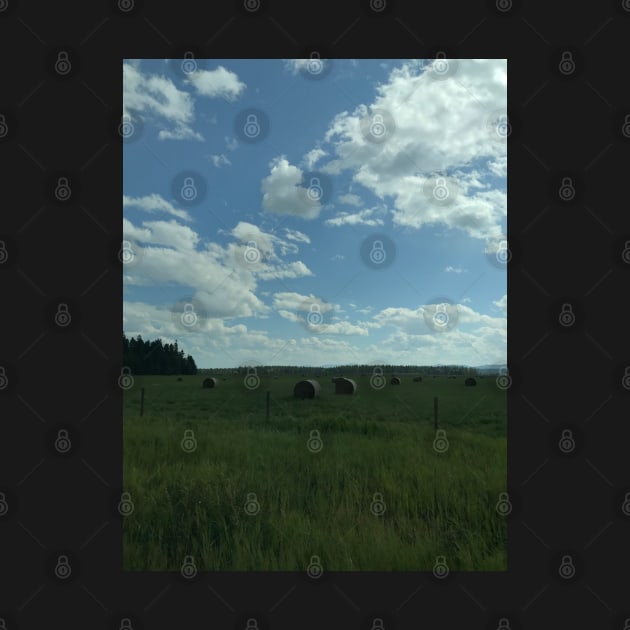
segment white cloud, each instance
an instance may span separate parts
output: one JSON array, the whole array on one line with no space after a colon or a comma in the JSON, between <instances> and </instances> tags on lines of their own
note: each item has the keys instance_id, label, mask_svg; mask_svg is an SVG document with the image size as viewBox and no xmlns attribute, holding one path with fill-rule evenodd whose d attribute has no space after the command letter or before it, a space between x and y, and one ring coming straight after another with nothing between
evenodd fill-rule
<instances>
[{"instance_id":1,"label":"white cloud","mask_svg":"<svg viewBox=\"0 0 630 630\"><path fill-rule=\"evenodd\" d=\"M158 139L163 140L179 140L190 139L202 141L204 140L203 135L184 125L177 125L174 129L168 130L160 130L158 133Z\"/></svg>"},{"instance_id":2,"label":"white cloud","mask_svg":"<svg viewBox=\"0 0 630 630\"><path fill-rule=\"evenodd\" d=\"M424 320L424 307L420 306L415 309L404 307L389 307L381 310L373 316L372 322L377 327L393 327L405 333L418 334L433 333L432 329L427 326ZM458 319L457 328L466 327L471 325L491 329L507 329L507 321L505 317L493 317L476 312L471 308L460 303L456 306ZM436 333L440 336L445 337L451 334L451 330L447 335Z\"/></svg>"},{"instance_id":3,"label":"white cloud","mask_svg":"<svg viewBox=\"0 0 630 630\"><path fill-rule=\"evenodd\" d=\"M224 246L214 242L203 243L196 231L175 221L149 221L137 226L123 217L123 233L126 239L134 240L141 245L139 264L125 270L125 286L167 286L178 285L187 289L206 309L209 317L248 317L256 313L264 317L270 310L256 294L258 281L282 278L299 278L313 274L302 261L285 261L281 257L288 253L296 253L297 246L272 234L266 233L256 226L241 221L229 234L237 240ZM261 264L249 268L243 261L249 240L255 240L262 257Z\"/></svg>"},{"instance_id":4,"label":"white cloud","mask_svg":"<svg viewBox=\"0 0 630 630\"><path fill-rule=\"evenodd\" d=\"M507 177L507 155L498 156L493 160L488 163L488 167L492 174L498 177L503 178Z\"/></svg>"},{"instance_id":5,"label":"white cloud","mask_svg":"<svg viewBox=\"0 0 630 630\"><path fill-rule=\"evenodd\" d=\"M340 321L335 323L326 323L323 329L323 334L342 335L355 335L365 336L369 335L367 327L353 324L347 321ZM317 331L317 327L311 327L315 333Z\"/></svg>"},{"instance_id":6,"label":"white cloud","mask_svg":"<svg viewBox=\"0 0 630 630\"><path fill-rule=\"evenodd\" d=\"M214 166L218 168L224 165L231 165L231 161L223 154L218 155L212 154L210 158Z\"/></svg>"},{"instance_id":7,"label":"white cloud","mask_svg":"<svg viewBox=\"0 0 630 630\"><path fill-rule=\"evenodd\" d=\"M307 219L314 219L319 215L321 208L319 201L309 198L307 192L308 188L301 187L303 173L298 167L291 165L284 156L274 159L270 165L270 175L263 179L262 183L263 199L263 206L268 212L281 215L292 215Z\"/></svg>"},{"instance_id":8,"label":"white cloud","mask_svg":"<svg viewBox=\"0 0 630 630\"><path fill-rule=\"evenodd\" d=\"M307 317L291 311L280 309L277 313L284 318L295 323L301 323L314 333L329 335L359 335L364 336L368 335L368 331L366 327L362 326L358 326L346 321L340 321L333 323L327 322L323 325L317 326L309 325Z\"/></svg>"},{"instance_id":9,"label":"white cloud","mask_svg":"<svg viewBox=\"0 0 630 630\"><path fill-rule=\"evenodd\" d=\"M508 312L507 311L507 294L504 294L500 299L492 302L494 306L504 313Z\"/></svg>"},{"instance_id":10,"label":"white cloud","mask_svg":"<svg viewBox=\"0 0 630 630\"><path fill-rule=\"evenodd\" d=\"M316 163L323 157L328 153L320 148L315 148L310 151L304 156L304 162L308 170L313 169Z\"/></svg>"},{"instance_id":11,"label":"white cloud","mask_svg":"<svg viewBox=\"0 0 630 630\"><path fill-rule=\"evenodd\" d=\"M226 146L229 151L233 151L237 148L239 144L237 139L226 136L224 138L226 145Z\"/></svg>"},{"instance_id":12,"label":"white cloud","mask_svg":"<svg viewBox=\"0 0 630 630\"><path fill-rule=\"evenodd\" d=\"M156 212L163 212L187 221L193 220L187 211L175 208L173 205L158 194L151 194L141 197L130 197L123 194L123 208L133 207L149 213Z\"/></svg>"},{"instance_id":13,"label":"white cloud","mask_svg":"<svg viewBox=\"0 0 630 630\"><path fill-rule=\"evenodd\" d=\"M240 324L229 326L220 317L199 317L199 330L193 332L187 331L183 332L176 322L168 306L162 307L147 303L130 301L126 300L123 304L123 328L127 336L136 336L140 334L145 338L159 337L168 342L174 342L177 338L179 347L187 354L192 353L199 367L199 359L215 350L230 349L236 344L244 346L258 344L259 347L270 343L274 345L263 331L249 331L246 325ZM222 355L222 362L231 359L231 353Z\"/></svg>"},{"instance_id":14,"label":"white cloud","mask_svg":"<svg viewBox=\"0 0 630 630\"><path fill-rule=\"evenodd\" d=\"M229 244L226 248L222 248L215 244L211 246L214 253L228 264L234 264L235 260L239 262L238 267L243 267L242 261L247 260L248 249L255 248L259 254L259 260L251 266L245 265L247 272L262 280L267 280L285 278L299 278L313 275L312 271L301 261L285 262L281 257L291 254L298 254L299 248L295 243L283 239L273 234L263 231L256 225L241 221L233 229L230 233L238 242Z\"/></svg>"},{"instance_id":15,"label":"white cloud","mask_svg":"<svg viewBox=\"0 0 630 630\"><path fill-rule=\"evenodd\" d=\"M273 307L276 309L282 309L294 312L299 311L309 311L312 304L317 304L321 313L325 313L334 310L336 305L327 303L312 294L308 295L303 295L296 292L279 292L274 294L273 299Z\"/></svg>"},{"instance_id":16,"label":"white cloud","mask_svg":"<svg viewBox=\"0 0 630 630\"><path fill-rule=\"evenodd\" d=\"M123 219L123 233L128 235L140 243L159 245L170 247L182 252L186 252L194 250L199 241L198 235L187 226L180 225L176 221L172 220L170 222L162 221L150 221L142 223L144 229L139 229L124 217Z\"/></svg>"},{"instance_id":17,"label":"white cloud","mask_svg":"<svg viewBox=\"0 0 630 630\"><path fill-rule=\"evenodd\" d=\"M467 271L467 270L460 268L449 266L447 266L444 271L448 273L461 273Z\"/></svg>"},{"instance_id":18,"label":"white cloud","mask_svg":"<svg viewBox=\"0 0 630 630\"><path fill-rule=\"evenodd\" d=\"M264 280L284 278L299 278L313 275L310 269L301 261L296 261L290 263L278 265L272 268L264 268L257 272L256 271L256 276Z\"/></svg>"},{"instance_id":19,"label":"white cloud","mask_svg":"<svg viewBox=\"0 0 630 630\"><path fill-rule=\"evenodd\" d=\"M222 97L228 101L233 101L241 95L246 86L238 77L235 73L227 70L223 66L219 66L213 70L198 70L187 77L186 82L194 87L199 94L213 98Z\"/></svg>"},{"instance_id":20,"label":"white cloud","mask_svg":"<svg viewBox=\"0 0 630 630\"><path fill-rule=\"evenodd\" d=\"M286 238L293 241L302 242L309 244L312 242L309 236L297 230L286 228L284 228Z\"/></svg>"},{"instance_id":21,"label":"white cloud","mask_svg":"<svg viewBox=\"0 0 630 630\"><path fill-rule=\"evenodd\" d=\"M305 295L294 292L280 292L273 295L273 306L280 316L292 322L299 322L315 333L338 335L368 335L367 327L363 325L357 325L345 320L332 322L339 319L332 314L333 312L340 313L344 312L339 305L327 303L312 294ZM330 313L323 326L310 326L308 320L308 314L311 310L311 305L317 305L318 309L322 314Z\"/></svg>"},{"instance_id":22,"label":"white cloud","mask_svg":"<svg viewBox=\"0 0 630 630\"><path fill-rule=\"evenodd\" d=\"M320 167L320 171L336 174L348 169L352 171L354 181L364 186L380 198L391 197L393 201L393 220L396 225L420 228L424 225L440 223L450 228L458 228L479 239L497 237L501 231L501 221L506 215L506 195L500 191L480 191L479 169L495 175L502 172L504 158L507 154L506 143L500 143L490 124L493 112L505 111L507 104L507 73L505 60L458 60L457 73L447 80L437 81L425 75L424 65L417 60L406 62L391 71L387 82L377 87L377 96L371 106L361 105L351 112L343 111L332 120L324 140L332 144L335 158ZM362 135L360 119L371 115L372 107L391 112L395 125L392 136L383 143L372 143ZM437 205L425 190L442 172L452 176L462 190L451 205ZM474 177L461 172L474 166L477 172Z\"/></svg>"},{"instance_id":23,"label":"white cloud","mask_svg":"<svg viewBox=\"0 0 630 630\"><path fill-rule=\"evenodd\" d=\"M292 73L293 75L297 75L301 71L308 71L309 63L313 60L309 59L285 59L284 62L285 69ZM328 61L322 58L321 62L325 65Z\"/></svg>"},{"instance_id":24,"label":"white cloud","mask_svg":"<svg viewBox=\"0 0 630 630\"><path fill-rule=\"evenodd\" d=\"M169 78L159 74L147 75L143 74L138 62L131 63L127 62L123 64L123 114L130 116L132 112L144 117L156 117L159 121L166 123L168 127L161 129L158 135L159 139L194 139L201 140L204 138L192 129L191 125L194 121L194 101L190 94L177 88Z\"/></svg>"},{"instance_id":25,"label":"white cloud","mask_svg":"<svg viewBox=\"0 0 630 630\"><path fill-rule=\"evenodd\" d=\"M374 214L379 209L373 208L371 209L365 209L355 213L349 213L341 212L334 218L326 220L325 224L330 226L353 225L358 225L377 226L385 224L382 218L372 218Z\"/></svg>"},{"instance_id":26,"label":"white cloud","mask_svg":"<svg viewBox=\"0 0 630 630\"><path fill-rule=\"evenodd\" d=\"M494 317L479 313L461 303L457 305L458 322L455 328L447 332L439 333L427 327L423 317L424 310L422 306L415 309L404 307L391 307L377 311L370 322L359 322L364 326L373 330L379 334L378 344L361 349L361 356L366 358L372 355L396 364L410 363L431 365L446 364L462 364L475 365L506 362L507 319L503 317ZM391 331L384 338L379 335Z\"/></svg>"},{"instance_id":27,"label":"white cloud","mask_svg":"<svg viewBox=\"0 0 630 630\"><path fill-rule=\"evenodd\" d=\"M358 207L362 204L361 198L355 194L350 193L339 196L339 201L343 204L350 205Z\"/></svg>"},{"instance_id":28,"label":"white cloud","mask_svg":"<svg viewBox=\"0 0 630 630\"><path fill-rule=\"evenodd\" d=\"M284 309L278 309L278 314L282 316L284 318L290 321L295 322L299 322L303 320L298 314L291 311L288 311Z\"/></svg>"},{"instance_id":29,"label":"white cloud","mask_svg":"<svg viewBox=\"0 0 630 630\"><path fill-rule=\"evenodd\" d=\"M274 234L269 233L262 230L257 226L248 222L240 221L234 228L231 233L238 240L245 245L253 241L265 260L275 261L280 260L275 252L277 246L281 255L294 254L298 253L299 247L294 242L303 242L310 243L309 237L298 230L292 230L285 227L285 235L288 240L285 240Z\"/></svg>"}]
</instances>

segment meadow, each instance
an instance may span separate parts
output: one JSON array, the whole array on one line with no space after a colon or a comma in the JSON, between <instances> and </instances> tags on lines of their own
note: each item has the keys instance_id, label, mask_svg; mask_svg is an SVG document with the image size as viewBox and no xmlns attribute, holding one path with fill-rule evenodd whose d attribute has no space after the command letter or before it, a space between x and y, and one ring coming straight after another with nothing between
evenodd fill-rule
<instances>
[{"instance_id":1,"label":"meadow","mask_svg":"<svg viewBox=\"0 0 630 630\"><path fill-rule=\"evenodd\" d=\"M262 377L257 389L246 389L243 378L230 372L219 378L215 389L202 389L203 376L136 376L133 388L124 392L123 415L124 490L129 493L135 509L123 519L123 570L179 571L187 555L192 557L198 571L305 571L316 560L324 571L431 571L441 555L451 571L507 571L507 523L495 508L507 482L507 396L491 376L477 379L477 387L464 387L464 377L424 377L421 383L412 382L413 375L401 375L402 385L373 389L368 375L353 377L359 388L354 396L335 395L329 375L320 377L321 397L304 401L293 397L293 387L299 376ZM436 442L433 414L433 398L439 399L439 427L447 441ZM144 414L139 411L141 387L145 389ZM270 415L266 417L266 391L270 391Z\"/></svg>"}]
</instances>

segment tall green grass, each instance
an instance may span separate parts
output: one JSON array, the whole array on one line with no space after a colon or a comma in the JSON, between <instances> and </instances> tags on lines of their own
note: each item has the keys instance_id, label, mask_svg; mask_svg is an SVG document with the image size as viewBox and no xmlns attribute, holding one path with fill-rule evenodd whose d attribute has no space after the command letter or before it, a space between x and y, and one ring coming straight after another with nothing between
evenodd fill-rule
<instances>
[{"instance_id":1,"label":"tall green grass","mask_svg":"<svg viewBox=\"0 0 630 630\"><path fill-rule=\"evenodd\" d=\"M124 487L131 495L135 509L124 521L123 565L126 570L179 570L185 556L193 556L198 570L306 570L313 555L319 556L325 571L370 570L431 571L437 556L445 556L450 570L507 570L506 522L494 509L500 493L506 491L505 393L497 389L492 379L484 379L478 388L464 388L463 380L403 385L376 392L361 382L357 397L334 396L332 386L322 379L323 397L305 402L291 398L293 380L270 381L251 393L236 376L213 390L202 390L200 377L186 377L182 384L169 377L146 377L125 395L124 432ZM445 453L433 449L432 395L440 396L440 421L450 445ZM186 430L192 430L198 446L192 453L184 452L180 444ZM320 452L310 452L306 444L315 429L323 442ZM385 512L377 517L370 508L376 492L383 496ZM145 416L138 415L138 386L146 387ZM260 509L256 515L249 515L244 506L254 493ZM265 417L265 388L273 390L270 420Z\"/></svg>"}]
</instances>

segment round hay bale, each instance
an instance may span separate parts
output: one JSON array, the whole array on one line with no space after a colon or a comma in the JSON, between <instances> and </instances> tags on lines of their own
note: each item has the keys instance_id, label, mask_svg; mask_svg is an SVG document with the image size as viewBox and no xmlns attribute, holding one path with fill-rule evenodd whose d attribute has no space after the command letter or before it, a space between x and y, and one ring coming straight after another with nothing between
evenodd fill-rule
<instances>
[{"instance_id":1,"label":"round hay bale","mask_svg":"<svg viewBox=\"0 0 630 630\"><path fill-rule=\"evenodd\" d=\"M396 377L392 377L390 381L390 384L393 385L400 385L401 383L400 378Z\"/></svg>"},{"instance_id":2,"label":"round hay bale","mask_svg":"<svg viewBox=\"0 0 630 630\"><path fill-rule=\"evenodd\" d=\"M471 377L468 377L465 381L465 386L476 386L476 384L477 384L475 379Z\"/></svg>"},{"instance_id":3,"label":"round hay bale","mask_svg":"<svg viewBox=\"0 0 630 630\"><path fill-rule=\"evenodd\" d=\"M302 399L311 399L319 395L320 391L320 385L317 381L313 380L301 380L303 381L298 381L294 387L294 397Z\"/></svg>"},{"instance_id":4,"label":"round hay bale","mask_svg":"<svg viewBox=\"0 0 630 630\"><path fill-rule=\"evenodd\" d=\"M340 378L335 380L335 394L352 395L356 393L357 389L357 385L355 381L351 379L347 378Z\"/></svg>"},{"instance_id":5,"label":"round hay bale","mask_svg":"<svg viewBox=\"0 0 630 630\"><path fill-rule=\"evenodd\" d=\"M219 381L215 378L213 377L209 377L203 380L202 387L205 388L214 388L217 386L218 382Z\"/></svg>"}]
</instances>

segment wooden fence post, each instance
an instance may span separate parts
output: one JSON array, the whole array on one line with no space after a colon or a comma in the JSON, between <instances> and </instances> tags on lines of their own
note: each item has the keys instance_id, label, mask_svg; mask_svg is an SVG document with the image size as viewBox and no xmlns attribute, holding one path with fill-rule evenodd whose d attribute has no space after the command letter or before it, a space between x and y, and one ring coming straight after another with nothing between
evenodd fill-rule
<instances>
[{"instance_id":1,"label":"wooden fence post","mask_svg":"<svg viewBox=\"0 0 630 630\"><path fill-rule=\"evenodd\" d=\"M438 397L434 397L434 428L437 432L438 428Z\"/></svg>"}]
</instances>

